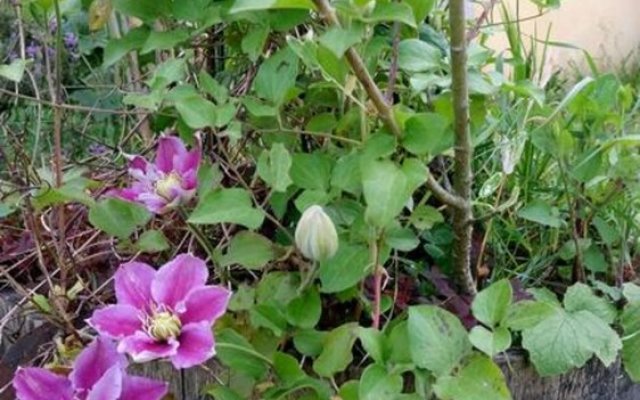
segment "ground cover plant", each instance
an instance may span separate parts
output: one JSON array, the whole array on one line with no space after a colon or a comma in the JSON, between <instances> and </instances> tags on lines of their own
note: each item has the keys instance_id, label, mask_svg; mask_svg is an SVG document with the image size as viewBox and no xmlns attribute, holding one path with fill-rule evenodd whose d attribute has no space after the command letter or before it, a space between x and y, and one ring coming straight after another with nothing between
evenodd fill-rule
<instances>
[{"instance_id":1,"label":"ground cover plant","mask_svg":"<svg viewBox=\"0 0 640 400\"><path fill-rule=\"evenodd\" d=\"M95 0L91 1L17 0L0 6L4 39L0 48L0 270L1 294L12 296L1 321L0 350L20 357L0 357L0 387L20 399L103 399L158 399L176 397L167 384L130 372L135 363L164 363L179 373L197 367L209 372L198 392L213 399L511 399L511 394L495 356L521 348L542 377L566 373L596 358L607 367L621 358L629 378L640 381L640 287L635 284L638 240L638 87L591 65L591 74L567 84L543 73L545 41L520 36L517 16L493 0L474 18L469 3L461 0L191 0ZM510 51L497 54L483 44L492 34L508 35ZM559 3L536 0L542 14ZM14 326L24 316L33 327Z\"/></svg>"}]
</instances>

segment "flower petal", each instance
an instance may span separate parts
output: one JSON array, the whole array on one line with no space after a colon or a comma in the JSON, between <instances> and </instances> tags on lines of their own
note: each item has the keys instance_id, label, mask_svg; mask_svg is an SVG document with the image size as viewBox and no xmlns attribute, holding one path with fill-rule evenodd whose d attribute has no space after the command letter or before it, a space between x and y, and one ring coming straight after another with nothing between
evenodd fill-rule
<instances>
[{"instance_id":1,"label":"flower petal","mask_svg":"<svg viewBox=\"0 0 640 400\"><path fill-rule=\"evenodd\" d=\"M125 376L123 380L123 388L120 400L160 400L168 393L168 384L164 382L154 380L135 376Z\"/></svg>"},{"instance_id":2,"label":"flower petal","mask_svg":"<svg viewBox=\"0 0 640 400\"><path fill-rule=\"evenodd\" d=\"M177 312L182 312L184 307L184 302L189 292L205 285L208 275L207 266L204 261L198 258L188 254L180 254L171 261L162 266L158 271L152 285L151 290L153 299L160 305L165 305Z\"/></svg>"},{"instance_id":3,"label":"flower petal","mask_svg":"<svg viewBox=\"0 0 640 400\"><path fill-rule=\"evenodd\" d=\"M183 174L189 171L197 171L201 160L201 151L199 147L198 147L188 152L182 157L177 158L175 161L175 168L179 173Z\"/></svg>"},{"instance_id":4,"label":"flower petal","mask_svg":"<svg viewBox=\"0 0 640 400\"><path fill-rule=\"evenodd\" d=\"M140 203L151 212L157 214L162 214L169 209L167 209L167 205L168 201L164 198L155 193L146 192L141 194L137 197L136 201Z\"/></svg>"},{"instance_id":5,"label":"flower petal","mask_svg":"<svg viewBox=\"0 0 640 400\"><path fill-rule=\"evenodd\" d=\"M122 355L118 353L114 342L106 338L98 337L78 355L74 362L74 367L72 372L69 377L75 389L90 390L110 369L115 368L123 369L126 365L126 358Z\"/></svg>"},{"instance_id":6,"label":"flower petal","mask_svg":"<svg viewBox=\"0 0 640 400\"><path fill-rule=\"evenodd\" d=\"M104 373L100 380L92 387L87 396L87 400L118 400L122 392L123 378L123 372L122 368L118 366L115 366Z\"/></svg>"},{"instance_id":7,"label":"flower petal","mask_svg":"<svg viewBox=\"0 0 640 400\"><path fill-rule=\"evenodd\" d=\"M187 156L187 151L183 142L178 138L174 136L164 136L159 139L159 144L157 152L155 164L159 170L165 173L169 173L175 169L174 167L178 159L182 159Z\"/></svg>"},{"instance_id":8,"label":"flower petal","mask_svg":"<svg viewBox=\"0 0 640 400\"><path fill-rule=\"evenodd\" d=\"M121 265L115 275L115 285L116 297L119 303L132 306L141 310L145 310L151 303L151 284L157 272L152 267L146 264L138 262L129 262Z\"/></svg>"},{"instance_id":9,"label":"flower petal","mask_svg":"<svg viewBox=\"0 0 640 400\"><path fill-rule=\"evenodd\" d=\"M70 380L63 376L55 374L42 368L19 368L14 377L13 384L16 394L17 400L72 400L73 396L73 389Z\"/></svg>"},{"instance_id":10,"label":"flower petal","mask_svg":"<svg viewBox=\"0 0 640 400\"><path fill-rule=\"evenodd\" d=\"M215 343L210 323L203 322L184 325L178 341L180 343L176 354L170 358L174 367L178 369L185 368L189 368L203 363L215 355Z\"/></svg>"},{"instance_id":11,"label":"flower petal","mask_svg":"<svg viewBox=\"0 0 640 400\"><path fill-rule=\"evenodd\" d=\"M184 313L180 314L180 321L184 324L206 321L210 324L225 313L231 292L220 286L205 286L190 292L185 302L185 309Z\"/></svg>"},{"instance_id":12,"label":"flower petal","mask_svg":"<svg viewBox=\"0 0 640 400\"><path fill-rule=\"evenodd\" d=\"M141 311L131 305L111 305L95 311L92 316L88 321L89 325L101 334L114 339L121 339L127 336L133 335L137 331L142 329Z\"/></svg>"},{"instance_id":13,"label":"flower petal","mask_svg":"<svg viewBox=\"0 0 640 400\"><path fill-rule=\"evenodd\" d=\"M118 346L118 351L129 354L135 362L145 362L175 355L179 344L176 340L170 340L167 342L159 342L152 338L144 332L138 331L134 335L127 337L120 342Z\"/></svg>"}]
</instances>

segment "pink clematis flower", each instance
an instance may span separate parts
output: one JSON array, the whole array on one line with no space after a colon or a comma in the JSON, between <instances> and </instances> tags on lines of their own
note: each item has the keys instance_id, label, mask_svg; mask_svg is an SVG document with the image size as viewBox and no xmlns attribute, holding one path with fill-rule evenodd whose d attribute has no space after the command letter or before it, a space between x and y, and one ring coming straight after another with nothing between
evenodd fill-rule
<instances>
[{"instance_id":1,"label":"pink clematis flower","mask_svg":"<svg viewBox=\"0 0 640 400\"><path fill-rule=\"evenodd\" d=\"M196 194L198 170L201 158L200 146L188 152L185 145L179 138L172 136L160 137L155 163L151 164L141 156L129 156L129 173L135 180L131 187L109 191L110 195L141 204L153 213L162 214L179 205L187 202Z\"/></svg>"},{"instance_id":2,"label":"pink clematis flower","mask_svg":"<svg viewBox=\"0 0 640 400\"><path fill-rule=\"evenodd\" d=\"M42 368L19 368L13 380L13 384L18 400L159 400L166 395L169 387L166 383L145 378L127 375L124 371L126 367L126 358L117 352L115 343L105 338L97 338L86 348L80 353L74 362L73 369L69 377L59 375Z\"/></svg>"},{"instance_id":3,"label":"pink clematis flower","mask_svg":"<svg viewBox=\"0 0 640 400\"><path fill-rule=\"evenodd\" d=\"M175 368L187 368L201 364L215 355L215 344L211 326L226 310L231 292L222 287L205 285L208 278L208 272L204 261L188 254L181 254L163 266L157 271L147 264L136 262L129 262L121 265L115 276L115 290L118 303L95 311L88 323L101 334L119 340L118 350L123 353L127 353L137 362L144 362L156 359L169 358Z\"/></svg>"}]
</instances>

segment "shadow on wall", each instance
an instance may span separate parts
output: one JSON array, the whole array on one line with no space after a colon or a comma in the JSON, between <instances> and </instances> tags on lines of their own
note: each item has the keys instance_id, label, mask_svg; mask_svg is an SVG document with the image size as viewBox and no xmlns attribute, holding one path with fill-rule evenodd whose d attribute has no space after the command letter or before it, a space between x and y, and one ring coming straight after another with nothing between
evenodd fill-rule
<instances>
[{"instance_id":1,"label":"shadow on wall","mask_svg":"<svg viewBox=\"0 0 640 400\"><path fill-rule=\"evenodd\" d=\"M540 40L544 40L550 25L550 41L569 44L585 50L591 54L599 68L606 70L616 70L622 67L637 64L640 52L640 0L561 0L560 8L550 11L544 15L521 22L522 33L528 38L535 37ZM548 68L553 70L575 64L582 71L587 68L583 53L579 50L556 46L548 47L547 56ZM520 21L539 14L539 8L530 0L502 0L514 20L518 9ZM490 38L487 44L491 48L499 52L509 49L506 35L498 34ZM500 22L501 8L499 1L493 11L493 22Z\"/></svg>"}]
</instances>

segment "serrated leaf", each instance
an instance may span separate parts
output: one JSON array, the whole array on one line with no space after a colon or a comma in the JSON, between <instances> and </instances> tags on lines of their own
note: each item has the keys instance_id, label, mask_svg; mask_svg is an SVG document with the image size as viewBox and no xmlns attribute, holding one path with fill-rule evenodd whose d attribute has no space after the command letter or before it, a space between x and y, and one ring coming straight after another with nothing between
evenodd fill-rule
<instances>
[{"instance_id":1,"label":"serrated leaf","mask_svg":"<svg viewBox=\"0 0 640 400\"><path fill-rule=\"evenodd\" d=\"M615 361L622 346L621 340L613 329L601 319L589 311L581 311L570 313L557 306L555 312L530 329L525 329L522 333L522 345L530 353L531 359L538 373L542 376L548 376L565 373L573 368L581 368L595 354L607 367Z\"/></svg>"},{"instance_id":2,"label":"serrated leaf","mask_svg":"<svg viewBox=\"0 0 640 400\"><path fill-rule=\"evenodd\" d=\"M261 226L264 218L263 212L253 207L251 196L246 190L238 188L214 190L201 199L196 207L189 217L188 222L195 224L206 224L229 223L239 224L251 229L255 229Z\"/></svg>"},{"instance_id":3,"label":"serrated leaf","mask_svg":"<svg viewBox=\"0 0 640 400\"><path fill-rule=\"evenodd\" d=\"M320 36L319 41L322 45L333 52L336 57L341 58L347 50L357 44L362 40L364 33L363 29L359 29L355 27L344 28L335 26L330 28Z\"/></svg>"},{"instance_id":4,"label":"serrated leaf","mask_svg":"<svg viewBox=\"0 0 640 400\"><path fill-rule=\"evenodd\" d=\"M387 2L376 2L376 6L369 16L364 18L365 21L371 23L377 23L389 21L395 21L403 23L414 28L416 27L416 22L412 7L405 3Z\"/></svg>"},{"instance_id":5,"label":"serrated leaf","mask_svg":"<svg viewBox=\"0 0 640 400\"><path fill-rule=\"evenodd\" d=\"M583 310L589 311L600 318L608 324L612 324L617 316L617 312L614 306L611 302L604 298L596 296L596 295L590 287L582 283L577 283L568 288L563 302L566 310L570 312L575 312Z\"/></svg>"}]
</instances>

